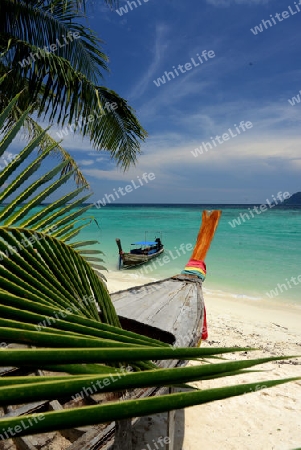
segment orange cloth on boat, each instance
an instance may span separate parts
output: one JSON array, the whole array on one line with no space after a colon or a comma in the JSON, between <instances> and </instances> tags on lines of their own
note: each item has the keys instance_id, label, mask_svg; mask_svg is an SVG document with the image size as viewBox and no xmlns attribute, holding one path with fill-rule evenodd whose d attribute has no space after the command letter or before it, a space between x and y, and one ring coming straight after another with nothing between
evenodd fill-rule
<instances>
[{"instance_id":1,"label":"orange cloth on boat","mask_svg":"<svg viewBox=\"0 0 301 450\"><path fill-rule=\"evenodd\" d=\"M204 281L206 277L206 265L204 261L196 260L191 258L185 267L185 269L180 273L185 274L191 274L196 275Z\"/></svg>"}]
</instances>

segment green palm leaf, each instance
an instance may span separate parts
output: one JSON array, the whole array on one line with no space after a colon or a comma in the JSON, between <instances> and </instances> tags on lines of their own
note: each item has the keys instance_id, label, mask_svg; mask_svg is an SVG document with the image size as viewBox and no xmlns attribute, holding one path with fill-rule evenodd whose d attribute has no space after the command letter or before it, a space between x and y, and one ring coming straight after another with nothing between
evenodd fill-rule
<instances>
[{"instance_id":1,"label":"green palm leaf","mask_svg":"<svg viewBox=\"0 0 301 450\"><path fill-rule=\"evenodd\" d=\"M26 203L26 204L13 214L10 213L16 209L16 207L28 200L32 194L36 191L43 185L48 182L58 174L60 173L62 169L66 164L66 162L62 162L57 166L47 173L40 177L37 181L33 183L26 189L0 213L0 220L6 219L4 223L7 225L14 225L28 213L35 206L39 204L59 187L69 179L72 174L72 171L57 180L51 185L45 189L35 197ZM40 166L40 162L35 162L20 176L26 181L28 177L28 172L31 176ZM14 184L22 184L19 178ZM10 189L11 190L15 191L11 184ZM40 158L45 155L42 155L38 159Z\"/></svg>"},{"instance_id":2,"label":"green palm leaf","mask_svg":"<svg viewBox=\"0 0 301 450\"><path fill-rule=\"evenodd\" d=\"M38 433L108 422L134 417L138 417L210 402L257 391L262 388L269 388L286 382L299 380L300 378L266 381L261 385L257 383L243 384L222 388L208 389L200 391L186 392L134 400L104 404L100 405L46 413L41 415L34 414L17 418L1 419L0 423L3 430L19 426L18 436L29 434ZM51 380L44 382L39 382L36 386L33 382L24 384L24 378L21 385L19 380L13 385L1 387L3 402L7 397L12 403L20 401L20 396L24 401L48 398L53 392L61 396L62 392L71 394L78 392L80 397L86 387L95 386L94 381L99 386L101 391L114 390L123 387L132 387L157 385L170 386L173 380L195 380L200 378L199 367L164 370L132 374L118 373L105 374L101 376L84 378L73 377L69 379ZM27 432L20 420L29 421L32 425ZM249 361L248 367L255 365L257 361ZM232 363L227 363L227 369ZM258 360L259 364L264 360ZM234 365L239 366L238 361ZM171 380L169 375L173 375Z\"/></svg>"},{"instance_id":3,"label":"green palm leaf","mask_svg":"<svg viewBox=\"0 0 301 450\"><path fill-rule=\"evenodd\" d=\"M11 379L7 382L1 383L0 400L1 405L40 401L44 399L59 398L70 396L82 390L82 387L99 381L102 386L97 390L103 392L122 391L122 390L141 387L164 386L172 386L176 383L185 383L197 381L201 379L212 379L221 374L229 373L231 375L236 375L245 373L244 368L252 367L258 364L269 362L277 358L263 358L265 359L251 360L240 362L230 362L219 364L208 364L184 368L162 369L140 372L127 372L121 369L94 376L67 376L56 379L53 377L42 377L35 386L36 377L31 377L28 381L28 377L16 377L15 381ZM117 378L109 384L105 385L104 382L109 376L113 377L118 374ZM296 376L296 380L301 379Z\"/></svg>"},{"instance_id":4,"label":"green palm leaf","mask_svg":"<svg viewBox=\"0 0 301 450\"><path fill-rule=\"evenodd\" d=\"M67 203L83 191L88 186L83 186L79 188L72 192L67 194L63 197L46 206L39 212L23 221L19 226L25 227L29 227L32 229L45 229L50 226L53 221L60 217L66 215L70 211L72 211L77 208L82 204L89 198L91 194L89 194L77 200L72 203L66 204ZM93 241L93 244L98 242L97 241ZM83 209L80 210L83 211Z\"/></svg>"},{"instance_id":5,"label":"green palm leaf","mask_svg":"<svg viewBox=\"0 0 301 450\"><path fill-rule=\"evenodd\" d=\"M68 182L73 173L70 169L71 158L64 154L63 161L54 167L51 156L57 149L58 144L52 139L48 137L47 130L40 130L28 143L15 159L10 162L0 174L0 185L6 186L0 194L0 201L3 205L0 211L0 224L10 227L14 226L29 227L37 231L42 230L65 241L75 237L80 231L92 221L88 217L84 223L79 217L91 207L87 205L82 204L90 198L91 192L80 198L76 198L89 186L85 185L72 190L49 205L42 206L42 202L48 199L50 195L58 191L63 184ZM8 130L2 135L0 143L0 155L7 150L9 144L22 127L26 118L26 113ZM0 243L0 249L5 253L8 245L18 245L6 227L4 242ZM18 94L2 113L0 119L3 124L7 121L11 110L19 98ZM19 264L19 256L14 254L10 258L10 265ZM84 256L89 258L89 251L86 247ZM97 262L102 263L102 259L97 257ZM91 249L91 254L95 255L95 250ZM49 171L49 163L53 166ZM37 180L36 173L40 173ZM69 205L70 200L75 200ZM39 209L34 208L39 205ZM4 204L5 201L10 203ZM65 169L69 166L69 170Z\"/></svg>"},{"instance_id":6,"label":"green palm leaf","mask_svg":"<svg viewBox=\"0 0 301 450\"><path fill-rule=\"evenodd\" d=\"M4 13L5 10L6 22L3 24L5 33L12 37L12 41L11 46L14 45L14 39L18 44L13 60L20 61L28 55L46 47L49 52L49 44L57 44L56 53L73 63L75 69L80 71L90 78L96 80L99 73L99 66L107 70L105 62L107 58L100 50L98 46L101 42L92 31L88 29L78 20L81 14L79 9L75 12L72 3L60 2L21 2L15 3L8 0L1 1L1 8ZM71 34L77 32L81 39L76 39ZM7 53L6 57L9 60L11 56ZM77 15L77 22L73 21ZM66 37L65 41L62 36Z\"/></svg>"},{"instance_id":7,"label":"green palm leaf","mask_svg":"<svg viewBox=\"0 0 301 450\"><path fill-rule=\"evenodd\" d=\"M5 139L2 140L0 150L2 155L22 127L22 132L27 132L27 138L31 140L37 137L36 145L38 145L40 151L42 151L49 146L53 147L52 152L60 157L64 161L69 160L62 173L66 173L73 169L76 183L80 185L88 184L85 178L81 172L75 161L66 150L59 145L39 124L28 115L28 111L32 111L33 107L31 103L31 98L24 88L21 93L18 93L7 106L7 102L1 103L1 97L0 100L0 110L4 105L4 110L1 114L1 127L6 134ZM29 98L24 102L30 104L25 111L18 106L18 102L23 101L25 97ZM3 85L3 80L11 76L11 73L6 73L0 80L0 91Z\"/></svg>"}]
</instances>

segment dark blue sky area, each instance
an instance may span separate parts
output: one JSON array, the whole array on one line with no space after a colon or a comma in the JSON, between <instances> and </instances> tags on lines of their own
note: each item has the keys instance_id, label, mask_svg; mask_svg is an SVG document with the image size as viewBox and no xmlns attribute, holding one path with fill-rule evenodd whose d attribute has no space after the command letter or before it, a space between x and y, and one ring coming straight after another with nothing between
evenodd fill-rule
<instances>
[{"instance_id":1,"label":"dark blue sky area","mask_svg":"<svg viewBox=\"0 0 301 450\"><path fill-rule=\"evenodd\" d=\"M127 99L150 136L142 146L143 153L135 167L124 173L117 169L106 153L93 151L87 140L82 141L80 136L65 138L63 144L78 161L95 194L92 200L96 201L126 185L146 173L153 173L156 178L118 200L128 203L142 202L165 203L230 203L261 202L280 191L293 193L300 190L301 153L300 149L301 77L300 59L301 27L301 8L294 1L242 0L148 0L136 1L137 8L133 2L121 2L119 13L111 10L100 1L88 6L89 24L105 42L103 47L110 60L110 74L105 74L104 84ZM194 157L193 151L218 136L224 136L216 146ZM198 66L194 66L191 59L205 51L208 59ZM232 131L242 122L241 133L227 138L229 127ZM167 81L165 72L174 71L175 77ZM252 128L242 129L247 121L252 122ZM182 73L178 65L192 67ZM165 84L155 85L165 75ZM214 52L214 57L208 58L208 51ZM272 26L261 21L270 19ZM294 107L289 101L296 97ZM56 137L57 128L51 132Z\"/></svg>"}]
</instances>

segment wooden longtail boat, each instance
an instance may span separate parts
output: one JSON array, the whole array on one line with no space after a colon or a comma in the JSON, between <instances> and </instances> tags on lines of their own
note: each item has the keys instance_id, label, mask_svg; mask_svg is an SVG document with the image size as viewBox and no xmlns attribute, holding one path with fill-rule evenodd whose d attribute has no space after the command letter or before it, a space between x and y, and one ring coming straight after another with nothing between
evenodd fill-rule
<instances>
[{"instance_id":1,"label":"wooden longtail boat","mask_svg":"<svg viewBox=\"0 0 301 450\"><path fill-rule=\"evenodd\" d=\"M202 224L193 253L189 262L182 273L160 281L147 284L114 293L111 297L123 328L160 340L176 347L196 346L200 344L201 338L205 339L207 333L205 309L202 291L202 283L205 277L205 266L204 261L220 217L222 211L215 211L209 214L204 210ZM64 448L70 450L132 450L131 429L132 425L139 419L134 418L127 420L94 426L74 428L53 433L22 437L16 437L10 440L11 445L7 446L7 441L0 441L0 450L39 450L47 444L62 440L69 441L70 445L66 446L64 441ZM58 410L86 405L100 404L116 398L115 394L98 393L82 398L81 400L68 398L51 401L44 401L20 405L16 408L8 405L0 409L1 418L25 415L29 413L41 413L51 410ZM117 397L121 400L128 398L133 399L165 394L170 388L153 387L132 389ZM173 450L173 433L174 419L172 411L168 415L168 428L165 433L171 440L166 448ZM0 376L25 375L19 368L10 367L0 370ZM166 368L184 365L188 362L176 360L159 361L158 366ZM28 371L28 374L39 376L48 375L49 371L39 371L34 374Z\"/></svg>"},{"instance_id":2,"label":"wooden longtail boat","mask_svg":"<svg viewBox=\"0 0 301 450\"><path fill-rule=\"evenodd\" d=\"M136 246L127 253L123 252L120 239L116 237L116 241L119 251L119 269L124 268L134 267L146 263L162 254L164 251L164 247L162 243L160 238L156 238L155 241L142 241L136 242L130 245Z\"/></svg>"}]
</instances>

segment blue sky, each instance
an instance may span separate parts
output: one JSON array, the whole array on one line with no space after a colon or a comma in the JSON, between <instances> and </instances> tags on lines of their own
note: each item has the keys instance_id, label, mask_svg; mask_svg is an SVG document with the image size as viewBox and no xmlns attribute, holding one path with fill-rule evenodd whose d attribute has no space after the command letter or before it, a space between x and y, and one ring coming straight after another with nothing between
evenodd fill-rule
<instances>
[{"instance_id":1,"label":"blue sky","mask_svg":"<svg viewBox=\"0 0 301 450\"><path fill-rule=\"evenodd\" d=\"M91 201L98 201L146 173L155 173L155 179L124 196L115 202L137 203L261 203L282 191L293 193L300 190L301 154L300 124L301 102L292 106L288 100L298 95L301 88L300 50L301 16L293 0L188 0L140 0L130 9L127 2L121 1L119 6L128 7L128 12L121 15L99 1L88 9L89 24L105 42L103 49L110 59L110 73L105 75L104 84L128 100L149 135L142 147L143 154L139 157L137 165L125 173L118 169L106 152L95 152L87 141L78 136L65 138L63 144L77 161L91 185L94 195ZM243 121L252 123L252 127L224 141L208 151L194 158L192 151L206 142L231 130ZM175 68L190 62L192 67L173 79L157 87L154 81ZM215 56L194 67L191 58L197 61L197 54L212 50ZM250 29L270 18L274 18L272 24L256 35ZM280 21L275 16L286 11L285 18ZM54 128L51 133L55 136L58 129Z\"/></svg>"}]
</instances>

